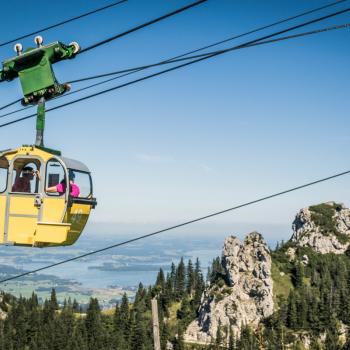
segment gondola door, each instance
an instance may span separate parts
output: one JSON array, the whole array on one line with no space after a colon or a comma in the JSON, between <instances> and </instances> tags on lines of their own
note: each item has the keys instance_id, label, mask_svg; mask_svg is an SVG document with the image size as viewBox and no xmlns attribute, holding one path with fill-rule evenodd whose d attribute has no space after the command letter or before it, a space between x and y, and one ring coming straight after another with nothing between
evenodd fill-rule
<instances>
[{"instance_id":1,"label":"gondola door","mask_svg":"<svg viewBox=\"0 0 350 350\"><path fill-rule=\"evenodd\" d=\"M28 157L15 157L12 161L10 167L9 186L6 206L4 236L4 243L7 244L15 243L17 245L32 245L34 242L34 236L36 231L37 223L40 219L41 214L42 194L41 196L42 186L40 175L42 162L38 158Z\"/></svg>"}]
</instances>

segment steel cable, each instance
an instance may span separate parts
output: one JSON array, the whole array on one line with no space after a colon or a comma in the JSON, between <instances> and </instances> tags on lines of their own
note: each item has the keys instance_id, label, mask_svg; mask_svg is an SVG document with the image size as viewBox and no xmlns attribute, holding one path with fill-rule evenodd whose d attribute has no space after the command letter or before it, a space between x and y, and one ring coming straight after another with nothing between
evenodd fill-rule
<instances>
[{"instance_id":1,"label":"steel cable","mask_svg":"<svg viewBox=\"0 0 350 350\"><path fill-rule=\"evenodd\" d=\"M96 13L110 8L121 4L128 1L129 0L121 0L110 4L96 9L85 13L57 23L37 30L32 32L7 41L5 42L0 43L0 47L1 47L14 42L31 36L63 25L88 16Z\"/></svg>"},{"instance_id":2,"label":"steel cable","mask_svg":"<svg viewBox=\"0 0 350 350\"><path fill-rule=\"evenodd\" d=\"M112 245L70 258L32 270L0 280L0 283L4 283L13 280L35 273L77 260L99 253L128 244L157 235L172 230L182 227L229 212L261 202L292 192L334 179L345 175L350 174L350 170L349 170L320 179L279 192L269 195L250 201L225 209L178 224L166 228L147 234L143 235L121 242Z\"/></svg>"},{"instance_id":3,"label":"steel cable","mask_svg":"<svg viewBox=\"0 0 350 350\"><path fill-rule=\"evenodd\" d=\"M339 25L329 27L282 37L275 39L266 40L246 45L240 45L226 49L188 57L150 65L147 67L154 67L160 65L169 64L186 60L193 60L192 62L169 69L138 79L120 85L91 95L86 96L46 110L47 112L76 103L89 98L97 96L101 94L127 86L168 72L177 69L204 59L231 51L236 50L258 46L262 45L296 38L340 29L348 28L350 27L350 23ZM126 76L134 73L143 69L136 68L136 70L130 68L131 72L112 78L90 85L64 95L54 98L57 99L62 98L106 83ZM32 114L0 125L0 128L37 116L36 114ZM1 115L0 118L2 118L14 114L33 107L33 106L29 107L23 108ZM199 60L195 60L196 58L200 58ZM123 70L128 72L129 70Z\"/></svg>"}]
</instances>

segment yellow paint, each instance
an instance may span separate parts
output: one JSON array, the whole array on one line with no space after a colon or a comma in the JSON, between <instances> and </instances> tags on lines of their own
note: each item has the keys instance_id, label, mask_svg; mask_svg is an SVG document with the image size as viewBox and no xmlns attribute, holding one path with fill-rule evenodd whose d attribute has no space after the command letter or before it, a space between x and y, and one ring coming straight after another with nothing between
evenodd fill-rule
<instances>
[{"instance_id":1,"label":"yellow paint","mask_svg":"<svg viewBox=\"0 0 350 350\"><path fill-rule=\"evenodd\" d=\"M71 223L71 228L68 235L67 244L74 244L77 239L78 239L86 224L90 214L91 206L74 203L71 208L68 208L66 216L64 221Z\"/></svg>"},{"instance_id":2,"label":"yellow paint","mask_svg":"<svg viewBox=\"0 0 350 350\"><path fill-rule=\"evenodd\" d=\"M9 223L8 240L17 244L32 245L33 243L33 238L36 228L37 218L19 217L9 216Z\"/></svg>"},{"instance_id":3,"label":"yellow paint","mask_svg":"<svg viewBox=\"0 0 350 350\"><path fill-rule=\"evenodd\" d=\"M69 245L73 244L80 236L86 224L90 214L91 206L86 204L73 204L72 207L66 209L66 200L64 196L56 197L50 197L43 194L43 200L41 206L41 211L35 205L35 194L26 194L6 193L0 196L0 243L6 243L4 237L6 222L8 222L8 233L7 242L17 245L22 245L42 247L52 246ZM41 169L45 169L47 161L55 157L55 155L32 146L26 146L4 153L2 156L6 157L10 164L14 157L38 157L42 160ZM7 221L6 217L7 195L10 197L9 204L9 216Z\"/></svg>"},{"instance_id":4,"label":"yellow paint","mask_svg":"<svg viewBox=\"0 0 350 350\"><path fill-rule=\"evenodd\" d=\"M6 199L7 199L6 195L0 195L0 223L1 227L0 232L4 229L5 216L6 204ZM2 235L0 235L0 243L3 243L4 239L4 236Z\"/></svg>"},{"instance_id":5,"label":"yellow paint","mask_svg":"<svg viewBox=\"0 0 350 350\"><path fill-rule=\"evenodd\" d=\"M11 195L10 196L10 216L11 214L34 215L38 216L38 210L39 209L34 206L34 201L35 197L33 194L25 195L19 195L13 194Z\"/></svg>"},{"instance_id":6,"label":"yellow paint","mask_svg":"<svg viewBox=\"0 0 350 350\"><path fill-rule=\"evenodd\" d=\"M38 222L36 228L36 232L34 238L35 242L43 243L56 244L61 245L59 244L64 244L67 239L67 235L71 224L46 223Z\"/></svg>"},{"instance_id":7,"label":"yellow paint","mask_svg":"<svg viewBox=\"0 0 350 350\"><path fill-rule=\"evenodd\" d=\"M64 217L65 211L65 199L61 197L47 197L43 199L43 212L41 221L46 222L62 222L62 218Z\"/></svg>"}]
</instances>

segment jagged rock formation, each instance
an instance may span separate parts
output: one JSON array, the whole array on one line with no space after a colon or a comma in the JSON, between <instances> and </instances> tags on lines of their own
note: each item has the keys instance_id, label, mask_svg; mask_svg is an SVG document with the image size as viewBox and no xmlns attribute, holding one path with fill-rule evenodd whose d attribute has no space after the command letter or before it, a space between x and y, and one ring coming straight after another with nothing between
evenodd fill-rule
<instances>
[{"instance_id":1,"label":"jagged rock formation","mask_svg":"<svg viewBox=\"0 0 350 350\"><path fill-rule=\"evenodd\" d=\"M269 316L273 313L273 301L272 294L273 282L271 276L271 259L269 250L262 236L256 232L248 234L243 244L235 237L231 236L225 240L222 256L222 265L224 269L226 284L221 286L217 284L208 287L203 295L198 318L189 325L184 337L186 342L193 342L207 344L216 337L217 331L220 324L226 331L230 328L238 336L243 325L249 325L256 328L262 319ZM224 333L223 337L229 335Z\"/></svg>"},{"instance_id":2,"label":"jagged rock formation","mask_svg":"<svg viewBox=\"0 0 350 350\"><path fill-rule=\"evenodd\" d=\"M293 234L291 240L293 242L298 246L310 247L317 252L324 254L329 253L342 254L348 249L350 242L350 209L346 208L343 204L338 204L334 202L329 202L322 204L308 207L300 210L293 223Z\"/></svg>"}]
</instances>

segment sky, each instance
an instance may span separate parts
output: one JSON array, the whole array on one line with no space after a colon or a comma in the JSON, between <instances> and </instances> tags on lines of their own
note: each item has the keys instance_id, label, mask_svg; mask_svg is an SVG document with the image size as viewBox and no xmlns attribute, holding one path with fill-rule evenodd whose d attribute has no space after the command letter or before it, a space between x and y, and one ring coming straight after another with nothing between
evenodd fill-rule
<instances>
[{"instance_id":1,"label":"sky","mask_svg":"<svg viewBox=\"0 0 350 350\"><path fill-rule=\"evenodd\" d=\"M348 113L350 105L348 94L350 48L348 44L350 29L345 29L229 53L47 114L45 139L47 147L60 149L65 156L83 161L91 169L98 205L91 216L90 230L102 234L124 232L144 233L252 200L349 169L348 153L350 146ZM55 65L54 69L60 82L97 74L156 62L328 3L331 1L264 0L231 1L227 0L209 0L204 4L67 61ZM245 234L254 229L262 232L268 240L289 238L293 219L298 210L311 204L333 200L350 205L349 175L341 178L235 211L180 230L178 234ZM83 48L107 37L124 31L189 3L183 0L130 0L122 5L43 33L45 44L58 40L66 44L76 40ZM34 6L25 1L19 0L14 13L12 2L2 3L2 12L10 14L0 22L1 42L104 5L111 1L63 1L56 2L36 1ZM34 142L35 119L0 129L0 150ZM1 105L21 97L19 81L0 83ZM346 2L327 10L265 31L258 35L268 34L306 20L345 8L350 4ZM305 28L309 30L350 22L348 13ZM0 48L1 60L14 56L13 43ZM105 85L110 87L144 75L140 73ZM258 37L253 35L218 47L223 48ZM33 46L33 37L19 41L26 47ZM72 98L67 97L56 102L47 102L47 108ZM73 83L73 91L85 85Z\"/></svg>"}]
</instances>

